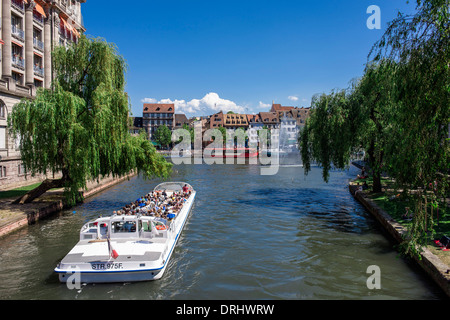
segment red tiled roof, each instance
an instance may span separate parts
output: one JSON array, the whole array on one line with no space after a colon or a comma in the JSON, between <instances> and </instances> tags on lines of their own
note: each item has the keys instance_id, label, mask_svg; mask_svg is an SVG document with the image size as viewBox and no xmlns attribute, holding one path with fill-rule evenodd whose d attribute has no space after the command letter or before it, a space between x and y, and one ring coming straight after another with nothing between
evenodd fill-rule
<instances>
[{"instance_id":1,"label":"red tiled roof","mask_svg":"<svg viewBox=\"0 0 450 320\"><path fill-rule=\"evenodd\" d=\"M283 111L289 111L295 108L291 106L281 106L281 104L272 104L272 107L270 111L272 112Z\"/></svg>"},{"instance_id":2,"label":"red tiled roof","mask_svg":"<svg viewBox=\"0 0 450 320\"><path fill-rule=\"evenodd\" d=\"M248 123L253 123L257 122L261 123L261 119L259 114L247 114L247 119Z\"/></svg>"},{"instance_id":3,"label":"red tiled roof","mask_svg":"<svg viewBox=\"0 0 450 320\"><path fill-rule=\"evenodd\" d=\"M259 114L263 123L278 123L279 121L278 114L275 112L260 112Z\"/></svg>"},{"instance_id":4,"label":"red tiled roof","mask_svg":"<svg viewBox=\"0 0 450 320\"><path fill-rule=\"evenodd\" d=\"M175 108L174 104L151 104L145 103L143 107L143 112L146 113L173 113L175 112Z\"/></svg>"}]
</instances>

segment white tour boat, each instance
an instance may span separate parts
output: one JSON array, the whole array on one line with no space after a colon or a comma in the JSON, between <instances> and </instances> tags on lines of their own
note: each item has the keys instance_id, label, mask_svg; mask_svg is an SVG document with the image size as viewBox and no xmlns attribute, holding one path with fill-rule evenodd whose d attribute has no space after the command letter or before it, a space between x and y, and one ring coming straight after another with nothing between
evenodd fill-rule
<instances>
[{"instance_id":1,"label":"white tour boat","mask_svg":"<svg viewBox=\"0 0 450 320\"><path fill-rule=\"evenodd\" d=\"M102 217L87 223L81 228L79 241L75 246L61 261L55 269L61 282L73 281L71 276L76 275L81 283L133 282L138 281L156 280L162 277L194 203L196 192L190 185L183 182L167 182L155 187L152 194L157 195L159 199L177 197L181 202L181 206L170 212L167 219L150 214L158 204L146 198L147 202L143 201L138 214L129 215L121 214L115 214L109 217Z\"/></svg>"}]
</instances>

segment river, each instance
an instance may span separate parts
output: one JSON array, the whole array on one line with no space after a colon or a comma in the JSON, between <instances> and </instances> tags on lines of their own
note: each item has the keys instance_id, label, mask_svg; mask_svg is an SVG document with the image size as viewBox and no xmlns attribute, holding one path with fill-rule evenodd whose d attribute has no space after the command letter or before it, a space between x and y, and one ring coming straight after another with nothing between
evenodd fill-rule
<instances>
[{"instance_id":1,"label":"river","mask_svg":"<svg viewBox=\"0 0 450 320\"><path fill-rule=\"evenodd\" d=\"M197 190L197 196L190 218L180 238L164 276L161 280L139 283L83 285L80 289L68 289L65 284L60 284L53 268L77 242L81 226L87 221L100 215L107 215L151 190L161 181L144 179L137 176L96 195L77 207L62 212L59 216L22 229L0 240L0 299L87 299L219 300L236 299L327 299L403 299L446 299L440 289L432 283L416 264L399 256L390 238L364 208L349 194L347 182L358 173L356 168L332 172L328 183L323 182L320 169L314 166L307 176L300 166L282 166L276 175L262 176L258 165L176 165L171 180L188 182ZM368 289L367 280L372 274L366 271L373 264L379 268L381 289Z\"/></svg>"}]
</instances>

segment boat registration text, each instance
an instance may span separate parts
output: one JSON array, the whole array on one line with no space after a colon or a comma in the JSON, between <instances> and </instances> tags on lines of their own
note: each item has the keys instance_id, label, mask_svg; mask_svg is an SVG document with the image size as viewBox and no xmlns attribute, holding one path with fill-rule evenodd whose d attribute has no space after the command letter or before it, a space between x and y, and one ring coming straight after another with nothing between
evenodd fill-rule
<instances>
[{"instance_id":1,"label":"boat registration text","mask_svg":"<svg viewBox=\"0 0 450 320\"><path fill-rule=\"evenodd\" d=\"M93 270L104 270L119 269L123 269L123 267L122 263L92 263L91 266Z\"/></svg>"}]
</instances>

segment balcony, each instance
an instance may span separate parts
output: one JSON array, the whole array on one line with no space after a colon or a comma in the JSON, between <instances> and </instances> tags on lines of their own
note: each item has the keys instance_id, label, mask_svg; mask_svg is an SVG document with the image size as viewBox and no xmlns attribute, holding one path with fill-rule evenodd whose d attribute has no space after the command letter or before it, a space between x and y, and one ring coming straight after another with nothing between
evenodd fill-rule
<instances>
[{"instance_id":1,"label":"balcony","mask_svg":"<svg viewBox=\"0 0 450 320\"><path fill-rule=\"evenodd\" d=\"M44 77L44 70L41 66L37 65L35 65L34 68L34 74L40 76L40 77Z\"/></svg>"},{"instance_id":2,"label":"balcony","mask_svg":"<svg viewBox=\"0 0 450 320\"><path fill-rule=\"evenodd\" d=\"M23 0L11 0L11 4L13 8L15 8L20 11L23 12L24 12L24 4Z\"/></svg>"},{"instance_id":3,"label":"balcony","mask_svg":"<svg viewBox=\"0 0 450 320\"><path fill-rule=\"evenodd\" d=\"M34 48L39 49L37 50L43 51L44 49L44 43L36 38L33 39L33 44Z\"/></svg>"},{"instance_id":4,"label":"balcony","mask_svg":"<svg viewBox=\"0 0 450 320\"><path fill-rule=\"evenodd\" d=\"M23 41L24 39L24 31L18 27L14 25L11 26L12 36L13 36Z\"/></svg>"},{"instance_id":5,"label":"balcony","mask_svg":"<svg viewBox=\"0 0 450 320\"><path fill-rule=\"evenodd\" d=\"M22 57L18 55L12 55L11 60L12 65L20 69L24 69L25 67L25 59Z\"/></svg>"}]
</instances>

